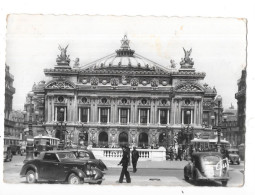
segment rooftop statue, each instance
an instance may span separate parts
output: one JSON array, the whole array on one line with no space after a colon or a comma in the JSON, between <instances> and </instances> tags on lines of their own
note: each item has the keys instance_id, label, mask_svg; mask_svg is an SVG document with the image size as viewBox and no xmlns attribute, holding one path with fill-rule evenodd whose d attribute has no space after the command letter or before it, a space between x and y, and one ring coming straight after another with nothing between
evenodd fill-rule
<instances>
[{"instance_id":1,"label":"rooftop statue","mask_svg":"<svg viewBox=\"0 0 255 195\"><path fill-rule=\"evenodd\" d=\"M182 62L181 60L180 65L182 65L186 68L191 68L194 64L192 57L191 59L190 56L192 51L192 47L189 51L187 51L183 48L185 55L184 60L182 57Z\"/></svg>"},{"instance_id":2,"label":"rooftop statue","mask_svg":"<svg viewBox=\"0 0 255 195\"><path fill-rule=\"evenodd\" d=\"M176 68L176 64L174 60L171 59L170 61L171 65L171 68Z\"/></svg>"},{"instance_id":3,"label":"rooftop statue","mask_svg":"<svg viewBox=\"0 0 255 195\"><path fill-rule=\"evenodd\" d=\"M76 58L74 61L74 67L78 67L80 65L79 62L79 58Z\"/></svg>"},{"instance_id":4,"label":"rooftop statue","mask_svg":"<svg viewBox=\"0 0 255 195\"><path fill-rule=\"evenodd\" d=\"M68 45L64 48L63 48L59 45L58 49L61 51L60 57L58 54L57 62L64 63L69 63L70 62L69 55L66 55L66 52L69 45Z\"/></svg>"}]
</instances>

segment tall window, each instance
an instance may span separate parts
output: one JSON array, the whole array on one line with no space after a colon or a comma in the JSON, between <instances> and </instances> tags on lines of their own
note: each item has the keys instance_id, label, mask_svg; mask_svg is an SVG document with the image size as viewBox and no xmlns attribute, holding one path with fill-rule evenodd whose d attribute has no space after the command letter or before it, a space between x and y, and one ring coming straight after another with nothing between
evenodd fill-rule
<instances>
[{"instance_id":1,"label":"tall window","mask_svg":"<svg viewBox=\"0 0 255 195\"><path fill-rule=\"evenodd\" d=\"M120 109L120 122L123 123L127 123L128 121L128 109Z\"/></svg>"},{"instance_id":2,"label":"tall window","mask_svg":"<svg viewBox=\"0 0 255 195\"><path fill-rule=\"evenodd\" d=\"M160 110L160 124L167 124L167 110Z\"/></svg>"},{"instance_id":3,"label":"tall window","mask_svg":"<svg viewBox=\"0 0 255 195\"><path fill-rule=\"evenodd\" d=\"M100 119L101 121L99 122L103 123L107 123L108 109L109 108L101 108L101 112Z\"/></svg>"},{"instance_id":4,"label":"tall window","mask_svg":"<svg viewBox=\"0 0 255 195\"><path fill-rule=\"evenodd\" d=\"M89 108L81 108L81 122L90 122L88 120L88 116Z\"/></svg>"},{"instance_id":5,"label":"tall window","mask_svg":"<svg viewBox=\"0 0 255 195\"><path fill-rule=\"evenodd\" d=\"M64 121L66 117L66 107L64 107L58 106L57 108L56 106L57 114L57 121Z\"/></svg>"},{"instance_id":6,"label":"tall window","mask_svg":"<svg viewBox=\"0 0 255 195\"><path fill-rule=\"evenodd\" d=\"M183 118L184 116L184 124L191 124L192 120L191 122L191 110L184 110L183 114L184 114Z\"/></svg>"},{"instance_id":7,"label":"tall window","mask_svg":"<svg viewBox=\"0 0 255 195\"><path fill-rule=\"evenodd\" d=\"M148 119L148 110L150 109L140 109L140 123L145 124L146 124L150 121L146 120Z\"/></svg>"},{"instance_id":8,"label":"tall window","mask_svg":"<svg viewBox=\"0 0 255 195\"><path fill-rule=\"evenodd\" d=\"M208 112L204 112L203 115L203 124L206 126L210 125L209 124L209 113Z\"/></svg>"}]
</instances>

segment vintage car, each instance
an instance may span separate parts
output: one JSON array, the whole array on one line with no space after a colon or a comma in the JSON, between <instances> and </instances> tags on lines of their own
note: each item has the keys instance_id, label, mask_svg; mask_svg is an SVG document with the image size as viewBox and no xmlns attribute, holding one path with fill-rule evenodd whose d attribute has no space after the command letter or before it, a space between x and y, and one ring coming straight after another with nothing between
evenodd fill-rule
<instances>
[{"instance_id":1,"label":"vintage car","mask_svg":"<svg viewBox=\"0 0 255 195\"><path fill-rule=\"evenodd\" d=\"M102 171L108 170L107 169L107 167L101 159L96 159L92 151L85 149L70 149L67 151L69 151L73 152L78 159L84 160L90 162L90 163L95 165L96 167Z\"/></svg>"},{"instance_id":2,"label":"vintage car","mask_svg":"<svg viewBox=\"0 0 255 195\"><path fill-rule=\"evenodd\" d=\"M12 149L8 146L4 146L4 150L3 157L4 162L11 161L12 161L12 157L13 157L11 150Z\"/></svg>"},{"instance_id":3,"label":"vintage car","mask_svg":"<svg viewBox=\"0 0 255 195\"><path fill-rule=\"evenodd\" d=\"M241 160L238 151L239 153L238 149L229 149L227 150L226 151L226 156L231 164L233 164L237 163L239 165Z\"/></svg>"},{"instance_id":4,"label":"vintage car","mask_svg":"<svg viewBox=\"0 0 255 195\"><path fill-rule=\"evenodd\" d=\"M199 181L207 180L214 181L220 181L222 184L222 186L226 186L229 179L229 175L228 171L229 167L228 161L227 159L223 159L221 153L215 152L201 152L197 153L193 153L191 157L191 161L184 167L184 177L187 182L191 178L197 185Z\"/></svg>"},{"instance_id":5,"label":"vintage car","mask_svg":"<svg viewBox=\"0 0 255 195\"><path fill-rule=\"evenodd\" d=\"M76 158L76 157L72 152L62 151L49 151L47 152L41 152L37 159L31 160L25 163L22 168L20 174L21 177L26 177L26 181L29 183L33 183L42 181L53 182L67 182L70 184L77 184L84 183L97 184L101 184L103 179L103 174L98 168L92 167L90 163Z\"/></svg>"}]
</instances>

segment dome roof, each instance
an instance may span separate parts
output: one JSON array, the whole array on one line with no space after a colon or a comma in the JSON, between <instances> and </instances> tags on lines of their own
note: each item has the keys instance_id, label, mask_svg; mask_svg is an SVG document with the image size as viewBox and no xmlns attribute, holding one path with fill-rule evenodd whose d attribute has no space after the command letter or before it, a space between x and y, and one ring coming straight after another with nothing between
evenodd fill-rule
<instances>
[{"instance_id":1,"label":"dome roof","mask_svg":"<svg viewBox=\"0 0 255 195\"><path fill-rule=\"evenodd\" d=\"M129 39L128 41L126 34L123 39L121 41L121 48L115 51L117 52L107 56L81 67L81 69L103 69L107 68L122 69L128 68L129 69L144 69L151 70L160 69L168 72L171 69L169 69L154 62L140 55L136 54L134 50L130 49L129 44Z\"/></svg>"}]
</instances>

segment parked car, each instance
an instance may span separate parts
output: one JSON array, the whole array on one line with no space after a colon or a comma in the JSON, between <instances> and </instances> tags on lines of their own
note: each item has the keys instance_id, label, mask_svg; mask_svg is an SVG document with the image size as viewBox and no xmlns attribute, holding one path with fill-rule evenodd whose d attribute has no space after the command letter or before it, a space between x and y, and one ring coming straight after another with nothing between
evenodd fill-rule
<instances>
[{"instance_id":1,"label":"parked car","mask_svg":"<svg viewBox=\"0 0 255 195\"><path fill-rule=\"evenodd\" d=\"M43 181L48 181L67 182L70 184L77 184L84 183L97 184L101 184L103 179L103 174L100 170L96 168L91 166L91 163L78 159L76 157L72 152L64 151L49 151L45 152L41 152L37 159L31 160L25 163L22 168L20 174L21 177L26 177L26 181L29 183L33 183Z\"/></svg>"},{"instance_id":2,"label":"parked car","mask_svg":"<svg viewBox=\"0 0 255 195\"><path fill-rule=\"evenodd\" d=\"M184 177L186 181L190 179L191 179L197 183L200 181L206 180L215 181L221 181L222 185L222 186L226 186L228 182L229 178L228 168L229 168L228 160L227 159L223 159L221 154L217 152L201 152L197 153L193 153L191 156L191 160L184 168Z\"/></svg>"},{"instance_id":3,"label":"parked car","mask_svg":"<svg viewBox=\"0 0 255 195\"><path fill-rule=\"evenodd\" d=\"M73 152L78 159L84 160L90 162L90 163L95 165L96 167L102 171L108 170L107 169L107 167L101 159L96 159L92 151L85 149L70 149L67 151L69 151Z\"/></svg>"},{"instance_id":4,"label":"parked car","mask_svg":"<svg viewBox=\"0 0 255 195\"><path fill-rule=\"evenodd\" d=\"M240 158L238 149L230 149L226 150L226 156L231 164L233 164L237 163L239 165L241 160Z\"/></svg>"},{"instance_id":5,"label":"parked car","mask_svg":"<svg viewBox=\"0 0 255 195\"><path fill-rule=\"evenodd\" d=\"M4 150L3 157L4 162L11 161L12 161L12 157L13 157L11 150L11 147L9 146L4 146Z\"/></svg>"}]
</instances>

